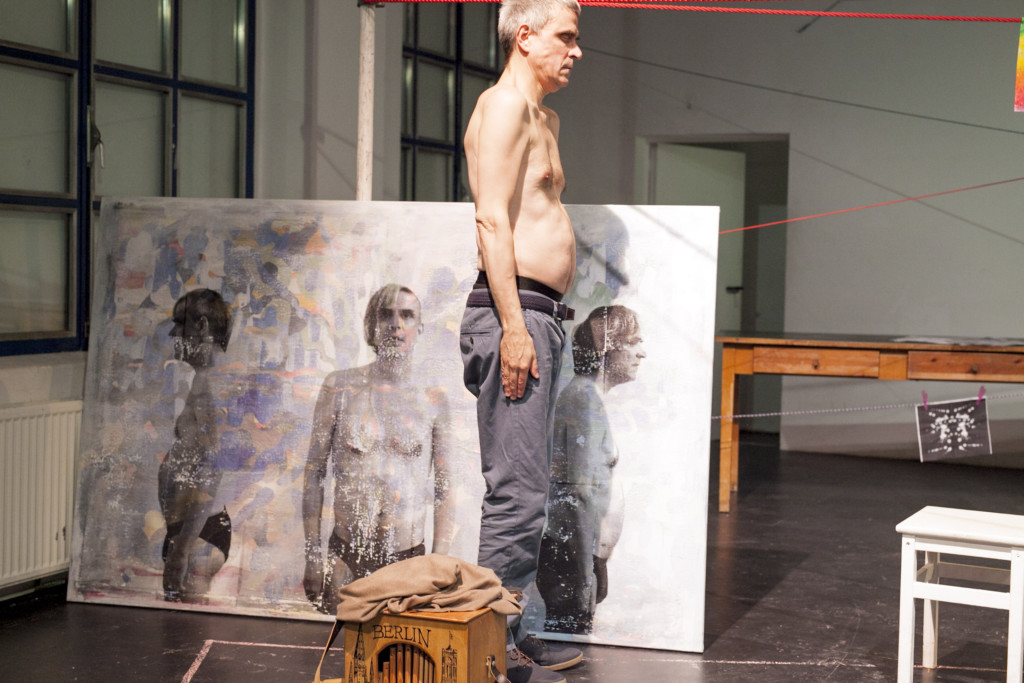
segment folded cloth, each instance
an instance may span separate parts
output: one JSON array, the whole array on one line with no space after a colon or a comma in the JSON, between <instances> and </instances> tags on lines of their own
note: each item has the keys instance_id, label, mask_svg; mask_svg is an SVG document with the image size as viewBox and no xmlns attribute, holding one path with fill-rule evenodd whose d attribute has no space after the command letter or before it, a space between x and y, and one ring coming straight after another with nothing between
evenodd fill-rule
<instances>
[{"instance_id":1,"label":"folded cloth","mask_svg":"<svg viewBox=\"0 0 1024 683\"><path fill-rule=\"evenodd\" d=\"M489 607L497 613L505 615L521 614L522 608L510 592L503 587L493 571L443 554L431 554L400 561L386 566L361 579L356 580L339 589L340 600L337 610L338 621L362 623L374 618L386 609L390 613L396 614L410 610L444 611L470 611Z\"/></svg>"}]
</instances>

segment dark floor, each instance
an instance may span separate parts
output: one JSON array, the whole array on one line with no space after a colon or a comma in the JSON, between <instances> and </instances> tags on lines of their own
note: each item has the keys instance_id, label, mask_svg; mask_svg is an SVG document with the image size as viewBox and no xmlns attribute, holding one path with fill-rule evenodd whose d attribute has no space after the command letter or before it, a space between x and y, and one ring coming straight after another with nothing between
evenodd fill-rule
<instances>
[{"instance_id":1,"label":"dark floor","mask_svg":"<svg viewBox=\"0 0 1024 683\"><path fill-rule=\"evenodd\" d=\"M703 655L595 646L585 647L586 662L566 673L569 683L598 681L638 683L693 682L894 681L896 671L900 544L895 525L922 507L932 505L1024 514L1024 471L779 451L763 438L746 437L742 443L741 488L730 515L717 514L715 456L712 460L712 493L709 508L705 651ZM148 681L280 683L310 682L329 629L322 623L186 613L163 610L64 603L62 588L0 603L0 679L12 681ZM942 606L938 670L916 669L915 680L933 682L1006 680L1006 612L947 604ZM340 672L339 653L331 669Z\"/></svg>"}]
</instances>

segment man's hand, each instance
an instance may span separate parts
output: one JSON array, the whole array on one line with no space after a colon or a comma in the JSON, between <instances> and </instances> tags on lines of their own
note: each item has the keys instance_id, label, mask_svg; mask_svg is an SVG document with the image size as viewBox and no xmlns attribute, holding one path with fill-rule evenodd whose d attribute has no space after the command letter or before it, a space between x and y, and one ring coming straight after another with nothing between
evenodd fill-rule
<instances>
[{"instance_id":1,"label":"man's hand","mask_svg":"<svg viewBox=\"0 0 1024 683\"><path fill-rule=\"evenodd\" d=\"M540 377L534 344L524 324L503 333L500 348L501 376L505 396L516 401L524 395L529 374L536 379Z\"/></svg>"},{"instance_id":2,"label":"man's hand","mask_svg":"<svg viewBox=\"0 0 1024 683\"><path fill-rule=\"evenodd\" d=\"M596 585L595 591L596 595L596 603L600 603L607 597L608 589L608 581L607 558L601 558L593 556Z\"/></svg>"},{"instance_id":3,"label":"man's hand","mask_svg":"<svg viewBox=\"0 0 1024 683\"><path fill-rule=\"evenodd\" d=\"M307 599L320 611L324 611L324 572L322 563L318 561L307 560L303 580L303 585Z\"/></svg>"}]
</instances>

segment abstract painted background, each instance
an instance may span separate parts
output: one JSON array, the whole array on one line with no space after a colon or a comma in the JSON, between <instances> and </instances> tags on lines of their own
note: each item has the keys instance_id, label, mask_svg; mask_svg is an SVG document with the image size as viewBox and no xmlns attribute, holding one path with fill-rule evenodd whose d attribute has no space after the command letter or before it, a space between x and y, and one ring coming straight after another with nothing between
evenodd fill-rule
<instances>
[{"instance_id":1,"label":"abstract painted background","mask_svg":"<svg viewBox=\"0 0 1024 683\"><path fill-rule=\"evenodd\" d=\"M474 402L463 386L457 334L466 296L477 273L471 204L455 204L146 199L105 200L97 251L69 595L74 600L323 620L304 593L303 486L315 401L329 373L368 364L375 356L364 339L363 318L371 294L389 282L408 286L420 299L423 327L413 355L414 370L445 395L451 414L450 488L456 504L456 530L450 554L475 562L481 492ZM718 209L706 207L622 207L568 206L578 236L577 280L565 301L577 310L577 320L564 323L568 334L595 306L628 305L640 319L645 355L635 380L608 392L607 411L621 455L615 477L626 498L621 537L608 563L610 592L595 614L592 633L574 639L695 651L702 649L707 477ZM175 440L175 425L197 383L197 370L176 357L172 313L184 293L203 288L219 293L231 310L230 340L205 374L216 418L215 485L207 507L231 517L230 551L200 601L167 603L162 582L167 527L157 494L160 468ZM543 629L542 600L534 594L526 616ZM568 344L560 384L573 378ZM648 621L653 604L662 618Z\"/></svg>"}]
</instances>

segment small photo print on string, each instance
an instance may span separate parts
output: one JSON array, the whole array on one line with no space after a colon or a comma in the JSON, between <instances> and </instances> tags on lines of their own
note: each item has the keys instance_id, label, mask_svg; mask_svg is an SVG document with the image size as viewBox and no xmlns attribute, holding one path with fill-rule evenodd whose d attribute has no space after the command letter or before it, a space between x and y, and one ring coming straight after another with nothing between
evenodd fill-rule
<instances>
[{"instance_id":1,"label":"small photo print on string","mask_svg":"<svg viewBox=\"0 0 1024 683\"><path fill-rule=\"evenodd\" d=\"M980 395L976 398L931 403L927 402L916 407L916 418L921 462L952 460L992 453L991 440L987 410L987 399Z\"/></svg>"}]
</instances>

